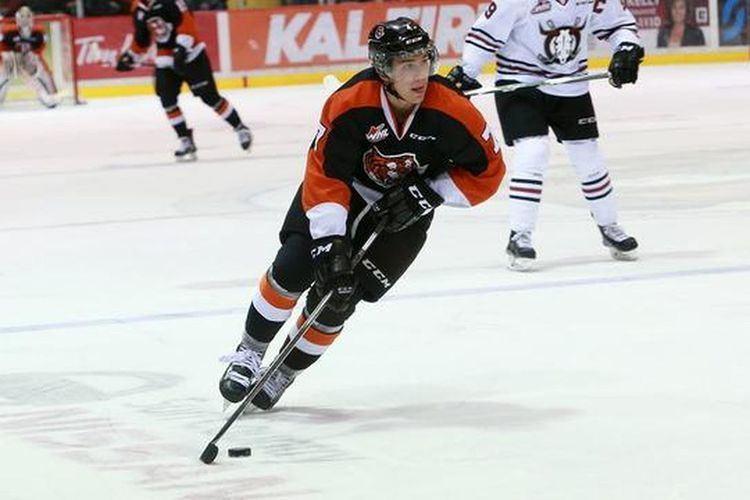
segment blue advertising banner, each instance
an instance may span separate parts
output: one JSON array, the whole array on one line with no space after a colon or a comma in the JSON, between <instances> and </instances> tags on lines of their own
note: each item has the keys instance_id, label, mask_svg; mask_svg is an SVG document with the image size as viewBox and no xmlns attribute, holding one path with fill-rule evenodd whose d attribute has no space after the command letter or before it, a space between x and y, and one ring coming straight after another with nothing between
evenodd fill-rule
<instances>
[{"instance_id":1,"label":"blue advertising banner","mask_svg":"<svg viewBox=\"0 0 750 500\"><path fill-rule=\"evenodd\" d=\"M719 44L722 46L729 46L746 45L750 44L750 0L718 0L719 18Z\"/></svg>"}]
</instances>

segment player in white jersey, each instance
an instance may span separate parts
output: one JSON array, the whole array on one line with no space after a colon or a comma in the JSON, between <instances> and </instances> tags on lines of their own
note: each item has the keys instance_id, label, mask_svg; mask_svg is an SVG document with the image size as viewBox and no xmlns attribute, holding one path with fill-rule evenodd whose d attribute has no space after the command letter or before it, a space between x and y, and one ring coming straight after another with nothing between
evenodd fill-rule
<instances>
[{"instance_id":1,"label":"player in white jersey","mask_svg":"<svg viewBox=\"0 0 750 500\"><path fill-rule=\"evenodd\" d=\"M462 60L447 76L464 91L482 87L476 78L487 61L494 56L497 67L496 83L538 82L548 78L581 75L587 72L587 40L589 33L609 42L614 51L609 68L611 84L619 89L624 83L636 83L639 65L644 55L633 16L619 0L494 0L478 18L466 36ZM496 93L496 104L506 144L515 148L511 165L510 198L510 237L507 249L512 270L529 270L536 256L532 242L542 191L544 173L549 161L548 131L551 126L559 142L563 143L580 181L582 191L600 231L605 245L616 259L633 260L638 243L619 227L611 180L597 143L598 132L594 110L586 81L562 85L519 90L511 93Z\"/></svg>"}]
</instances>

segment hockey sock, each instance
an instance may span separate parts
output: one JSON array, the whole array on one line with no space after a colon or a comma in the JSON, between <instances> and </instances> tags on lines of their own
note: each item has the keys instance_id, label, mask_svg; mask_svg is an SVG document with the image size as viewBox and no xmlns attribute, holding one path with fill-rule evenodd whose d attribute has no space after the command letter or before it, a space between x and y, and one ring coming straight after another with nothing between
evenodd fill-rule
<instances>
[{"instance_id":1,"label":"hockey sock","mask_svg":"<svg viewBox=\"0 0 750 500\"><path fill-rule=\"evenodd\" d=\"M225 99L221 98L217 104L212 107L218 115L228 123L235 129L242 125L241 119L236 111L232 105Z\"/></svg>"},{"instance_id":2,"label":"hockey sock","mask_svg":"<svg viewBox=\"0 0 750 500\"><path fill-rule=\"evenodd\" d=\"M521 139L514 143L514 154L512 164L512 173L509 186L509 193L510 203L509 218L511 230L518 232L526 232L535 230L542 193L544 172L547 166L549 155L549 144L546 135Z\"/></svg>"},{"instance_id":3,"label":"hockey sock","mask_svg":"<svg viewBox=\"0 0 750 500\"><path fill-rule=\"evenodd\" d=\"M170 124L173 128L178 136L179 137L185 137L189 135L188 127L187 127L185 119L179 106L174 105L164 109Z\"/></svg>"},{"instance_id":4,"label":"hockey sock","mask_svg":"<svg viewBox=\"0 0 750 500\"><path fill-rule=\"evenodd\" d=\"M343 325L333 326L329 326L315 320L310 327L300 340L284 362L284 365L296 371L303 370L307 368L320 358L320 357L335 340L343 329ZM298 328L304 323L307 317L306 309L300 316L297 321ZM292 336L297 332L290 330L290 336ZM285 345L289 340L289 336L285 341Z\"/></svg>"},{"instance_id":5,"label":"hockey sock","mask_svg":"<svg viewBox=\"0 0 750 500\"><path fill-rule=\"evenodd\" d=\"M258 289L252 300L246 319L246 332L251 338L261 343L269 343L290 316L301 294L288 291L281 287L272 276L272 269L269 269L261 278Z\"/></svg>"},{"instance_id":6,"label":"hockey sock","mask_svg":"<svg viewBox=\"0 0 750 500\"><path fill-rule=\"evenodd\" d=\"M580 182L582 192L587 201L592 215L598 225L602 226L617 223L617 215L616 202L609 174L595 139L578 141L565 141L565 145L571 162L574 166Z\"/></svg>"}]
</instances>

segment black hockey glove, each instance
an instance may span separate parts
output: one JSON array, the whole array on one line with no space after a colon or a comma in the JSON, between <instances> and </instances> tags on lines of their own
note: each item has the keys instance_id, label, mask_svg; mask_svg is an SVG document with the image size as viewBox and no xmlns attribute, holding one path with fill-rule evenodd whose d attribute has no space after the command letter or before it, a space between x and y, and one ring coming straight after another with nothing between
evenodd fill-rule
<instances>
[{"instance_id":1,"label":"black hockey glove","mask_svg":"<svg viewBox=\"0 0 750 500\"><path fill-rule=\"evenodd\" d=\"M643 48L633 43L625 42L620 44L613 54L609 67L610 76L609 81L611 85L617 88L621 88L623 84L630 83L635 83L637 80L639 66L643 59L645 53Z\"/></svg>"},{"instance_id":2,"label":"black hockey glove","mask_svg":"<svg viewBox=\"0 0 750 500\"><path fill-rule=\"evenodd\" d=\"M173 67L174 71L180 74L184 74L187 66L187 49L183 46L178 44L173 50Z\"/></svg>"},{"instance_id":3,"label":"black hockey glove","mask_svg":"<svg viewBox=\"0 0 750 500\"><path fill-rule=\"evenodd\" d=\"M422 217L430 213L438 206L443 203L444 199L427 185L423 178L416 175L406 179L402 184L396 186L385 192L381 198L373 204L372 211L377 221L386 218L385 232L398 232L410 226Z\"/></svg>"},{"instance_id":4,"label":"black hockey glove","mask_svg":"<svg viewBox=\"0 0 750 500\"><path fill-rule=\"evenodd\" d=\"M136 67L135 59L132 52L126 51L121 54L118 58L116 66L116 71L123 72L131 71Z\"/></svg>"},{"instance_id":5,"label":"black hockey glove","mask_svg":"<svg viewBox=\"0 0 750 500\"><path fill-rule=\"evenodd\" d=\"M463 92L479 89L483 86L481 83L465 74L462 66L458 65L452 68L446 76L446 78L452 82L457 88Z\"/></svg>"},{"instance_id":6,"label":"black hockey glove","mask_svg":"<svg viewBox=\"0 0 750 500\"><path fill-rule=\"evenodd\" d=\"M352 265L352 250L350 240L342 236L331 236L313 240L312 249L313 268L315 283L315 291L321 298L330 291L334 292L328 303L328 307L337 312L346 311L350 305L349 300L354 293L356 282Z\"/></svg>"}]
</instances>

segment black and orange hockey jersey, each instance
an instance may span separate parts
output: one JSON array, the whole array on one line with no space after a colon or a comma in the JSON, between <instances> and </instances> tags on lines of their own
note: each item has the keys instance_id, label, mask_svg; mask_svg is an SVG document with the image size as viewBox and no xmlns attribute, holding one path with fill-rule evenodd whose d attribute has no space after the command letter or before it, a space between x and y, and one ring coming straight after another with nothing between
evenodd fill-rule
<instances>
[{"instance_id":1,"label":"black and orange hockey jersey","mask_svg":"<svg viewBox=\"0 0 750 500\"><path fill-rule=\"evenodd\" d=\"M401 128L394 118L382 84L374 70L370 68L359 73L328 98L323 108L318 131L309 150L302 194L302 204L310 223L310 232L313 238L345 233L352 189L368 202L374 202L388 189L398 184L413 171L424 177L429 185L444 198L446 205L468 207L483 202L496 192L505 173L505 165L490 128L479 111L443 77L431 76L423 103L415 108Z\"/></svg>"},{"instance_id":2,"label":"black and orange hockey jersey","mask_svg":"<svg viewBox=\"0 0 750 500\"><path fill-rule=\"evenodd\" d=\"M205 49L205 45L199 38L194 17L184 0L133 0L131 5L134 27L134 38L130 49L135 53L141 55L147 51L152 43L156 43L157 50L156 61L156 67L171 67L173 63L173 51L177 45L181 45L188 50L187 61L192 61Z\"/></svg>"},{"instance_id":3,"label":"black and orange hockey jersey","mask_svg":"<svg viewBox=\"0 0 750 500\"><path fill-rule=\"evenodd\" d=\"M46 46L46 35L43 27L35 25L28 36L23 35L14 22L4 25L0 25L0 51L17 52L21 53L30 52L41 54Z\"/></svg>"}]
</instances>

